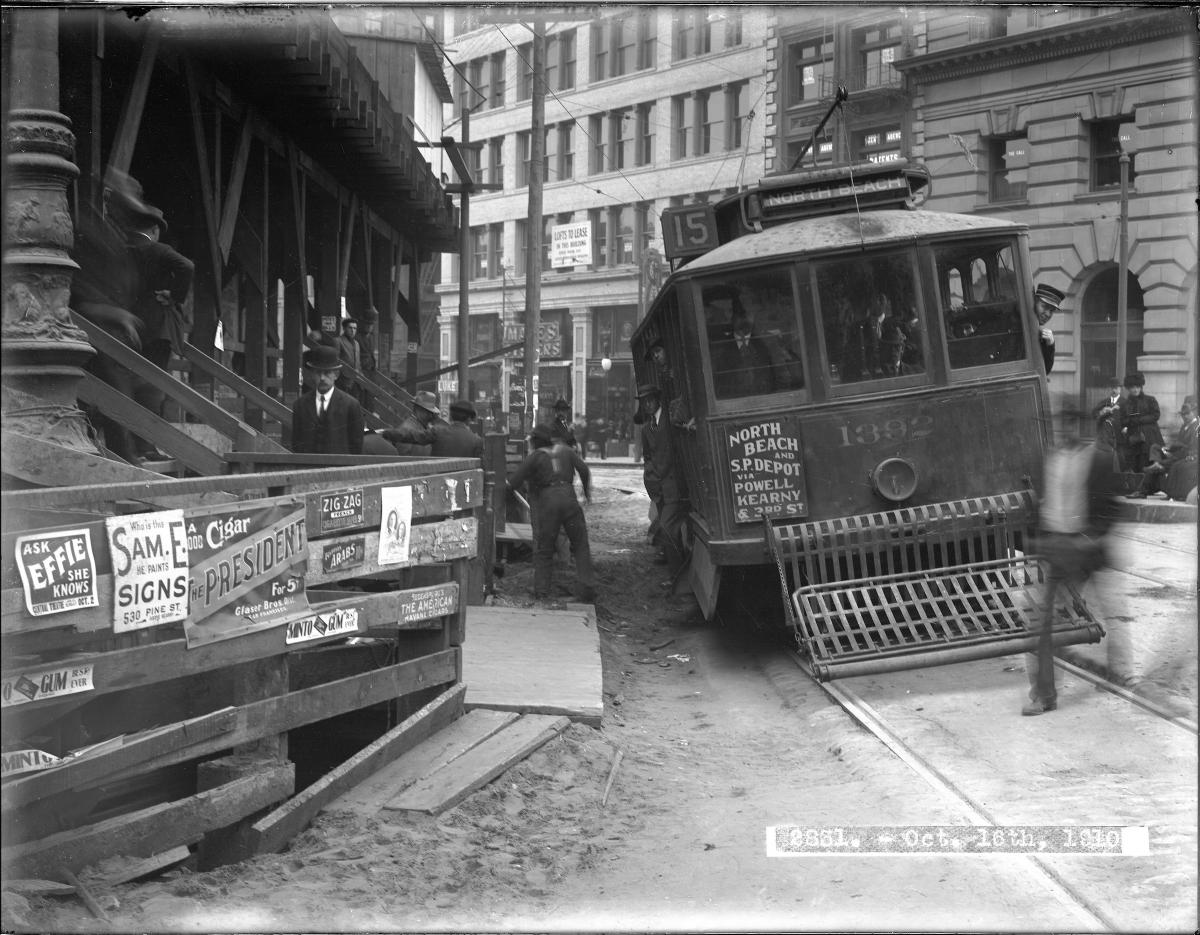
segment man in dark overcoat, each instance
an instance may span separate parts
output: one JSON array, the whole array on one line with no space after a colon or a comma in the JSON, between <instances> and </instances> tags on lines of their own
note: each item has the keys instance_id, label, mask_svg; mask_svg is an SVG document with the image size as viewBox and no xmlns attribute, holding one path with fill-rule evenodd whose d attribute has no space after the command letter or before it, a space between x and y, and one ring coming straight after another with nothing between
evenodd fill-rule
<instances>
[{"instance_id":1,"label":"man in dark overcoat","mask_svg":"<svg viewBox=\"0 0 1200 935\"><path fill-rule=\"evenodd\" d=\"M648 384L639 387L637 395L642 407L641 437L644 486L657 511L656 540L663 552L656 562L667 565L671 575L677 574L683 563L682 526L686 515L684 485L676 464L671 435L673 428L662 407L661 390L655 385Z\"/></svg>"},{"instance_id":2,"label":"man in dark overcoat","mask_svg":"<svg viewBox=\"0 0 1200 935\"><path fill-rule=\"evenodd\" d=\"M1146 467L1138 490L1128 495L1130 499L1142 498L1160 491L1166 492L1169 499L1184 501L1191 490L1197 486L1198 431L1200 427L1196 396L1187 396L1180 410L1181 426L1173 443L1162 448L1157 457Z\"/></svg>"},{"instance_id":3,"label":"man in dark overcoat","mask_svg":"<svg viewBox=\"0 0 1200 935\"><path fill-rule=\"evenodd\" d=\"M435 423L433 440L431 446L431 455L438 457L459 457L482 458L483 439L473 432L468 423L477 417L475 407L469 400L458 400L450 405L450 424Z\"/></svg>"},{"instance_id":4,"label":"man in dark overcoat","mask_svg":"<svg viewBox=\"0 0 1200 935\"><path fill-rule=\"evenodd\" d=\"M362 454L364 439L364 422L361 407L355 398L335 386L341 367L338 350L326 345L320 345L306 352L304 359L307 380L314 388L299 397L293 406L291 443L293 452L323 454Z\"/></svg>"},{"instance_id":5,"label":"man in dark overcoat","mask_svg":"<svg viewBox=\"0 0 1200 935\"><path fill-rule=\"evenodd\" d=\"M399 454L411 456L427 456L431 454L437 426L445 427L445 421L441 417L440 403L437 394L430 391L423 390L416 393L411 409L411 413L395 428L383 430L382 436L394 445Z\"/></svg>"}]
</instances>

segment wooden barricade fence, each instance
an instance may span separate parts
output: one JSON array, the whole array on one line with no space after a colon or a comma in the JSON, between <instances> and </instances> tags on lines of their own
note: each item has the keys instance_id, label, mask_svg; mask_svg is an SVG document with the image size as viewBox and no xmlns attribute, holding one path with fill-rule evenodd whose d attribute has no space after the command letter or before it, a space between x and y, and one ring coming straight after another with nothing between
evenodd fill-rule
<instances>
[{"instance_id":1,"label":"wooden barricade fence","mask_svg":"<svg viewBox=\"0 0 1200 935\"><path fill-rule=\"evenodd\" d=\"M198 845L202 867L280 848L338 794L458 716L464 706L461 673L469 573L486 513L484 475L475 459L428 460L87 487L44 488L3 494L2 629L5 647L2 676L4 781L1 792L4 876L62 879L108 856L152 857L182 845ZM296 766L288 757L288 732L366 708L385 711L392 729L297 793Z\"/></svg>"}]
</instances>

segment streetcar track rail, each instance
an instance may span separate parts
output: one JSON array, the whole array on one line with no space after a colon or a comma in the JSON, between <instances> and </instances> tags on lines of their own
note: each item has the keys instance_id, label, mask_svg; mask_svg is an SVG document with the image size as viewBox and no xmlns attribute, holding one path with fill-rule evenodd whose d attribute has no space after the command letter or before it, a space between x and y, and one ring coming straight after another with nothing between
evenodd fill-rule
<instances>
[{"instance_id":1,"label":"streetcar track rail","mask_svg":"<svg viewBox=\"0 0 1200 935\"><path fill-rule=\"evenodd\" d=\"M870 704L852 689L834 681L822 681L817 679L808 662L796 649L788 647L785 651L789 659L798 667L852 718L862 726L927 783L936 793L965 811L972 825L980 827L998 827L997 822L990 813L893 732ZM1043 875L1047 886L1067 905L1071 907L1085 924L1096 930L1118 931L1120 927L1101 909L1064 879L1062 875L1037 854L1023 853ZM1102 677L1056 658L1055 662L1060 668L1124 699L1193 734L1197 732L1197 722L1179 716L1110 682Z\"/></svg>"}]
</instances>

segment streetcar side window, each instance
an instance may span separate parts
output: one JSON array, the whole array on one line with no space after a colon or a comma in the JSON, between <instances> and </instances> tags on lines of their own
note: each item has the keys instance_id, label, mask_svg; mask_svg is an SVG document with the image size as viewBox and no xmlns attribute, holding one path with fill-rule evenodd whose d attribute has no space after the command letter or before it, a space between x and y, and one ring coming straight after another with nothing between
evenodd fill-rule
<instances>
[{"instance_id":1,"label":"streetcar side window","mask_svg":"<svg viewBox=\"0 0 1200 935\"><path fill-rule=\"evenodd\" d=\"M805 386L803 345L801 341L791 267L777 267L764 270L728 274L699 282L712 372L713 390L717 399L743 398L801 389Z\"/></svg>"},{"instance_id":2,"label":"streetcar side window","mask_svg":"<svg viewBox=\"0 0 1200 935\"><path fill-rule=\"evenodd\" d=\"M1013 247L1009 244L989 244L964 247L953 245L940 246L935 252L942 315L946 329L950 366L957 369L1021 360L1026 358L1026 344Z\"/></svg>"},{"instance_id":3,"label":"streetcar side window","mask_svg":"<svg viewBox=\"0 0 1200 935\"><path fill-rule=\"evenodd\" d=\"M911 255L905 251L843 260L825 261L816 265L816 278L831 385L837 386L925 373L925 335L920 316Z\"/></svg>"}]
</instances>

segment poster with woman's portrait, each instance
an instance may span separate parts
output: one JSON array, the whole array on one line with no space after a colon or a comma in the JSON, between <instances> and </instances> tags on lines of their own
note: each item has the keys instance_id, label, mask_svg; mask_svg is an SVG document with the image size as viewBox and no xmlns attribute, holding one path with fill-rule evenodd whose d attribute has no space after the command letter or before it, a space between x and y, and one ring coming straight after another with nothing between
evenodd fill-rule
<instances>
[{"instance_id":1,"label":"poster with woman's portrait","mask_svg":"<svg viewBox=\"0 0 1200 935\"><path fill-rule=\"evenodd\" d=\"M382 507L379 546L379 565L406 563L409 559L409 548L412 506L412 486L403 487L385 487L381 489Z\"/></svg>"}]
</instances>

